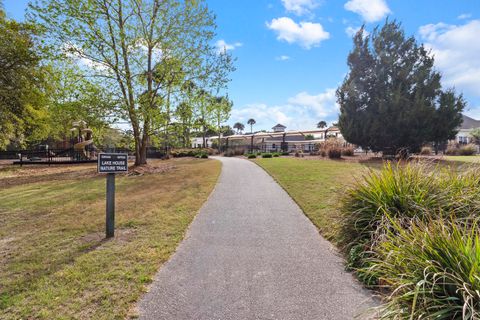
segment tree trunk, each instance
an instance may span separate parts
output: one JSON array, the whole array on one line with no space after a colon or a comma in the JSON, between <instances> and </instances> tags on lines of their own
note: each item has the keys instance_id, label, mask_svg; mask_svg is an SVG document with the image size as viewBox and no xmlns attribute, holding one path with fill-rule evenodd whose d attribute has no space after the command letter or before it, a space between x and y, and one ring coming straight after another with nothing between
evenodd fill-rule
<instances>
[{"instance_id":1,"label":"tree trunk","mask_svg":"<svg viewBox=\"0 0 480 320\"><path fill-rule=\"evenodd\" d=\"M206 128L207 127L203 126L202 134L203 142L203 148L206 148Z\"/></svg>"},{"instance_id":2,"label":"tree trunk","mask_svg":"<svg viewBox=\"0 0 480 320\"><path fill-rule=\"evenodd\" d=\"M222 143L221 134L221 125L220 120L219 118L217 122L218 132L218 141L217 145L218 149L218 152L221 152Z\"/></svg>"},{"instance_id":3,"label":"tree trunk","mask_svg":"<svg viewBox=\"0 0 480 320\"><path fill-rule=\"evenodd\" d=\"M169 153L170 149L169 143L170 144L169 134L168 129L169 131L170 119L170 88L168 88L167 96L166 113L166 118L167 116L166 122L164 136L165 134L165 155L167 159L168 159L170 152Z\"/></svg>"},{"instance_id":4,"label":"tree trunk","mask_svg":"<svg viewBox=\"0 0 480 320\"><path fill-rule=\"evenodd\" d=\"M139 148L138 162L136 158L136 160L135 165L139 166L140 165L146 165L147 163L147 152L148 140L148 136L145 132L142 137L141 142Z\"/></svg>"}]
</instances>

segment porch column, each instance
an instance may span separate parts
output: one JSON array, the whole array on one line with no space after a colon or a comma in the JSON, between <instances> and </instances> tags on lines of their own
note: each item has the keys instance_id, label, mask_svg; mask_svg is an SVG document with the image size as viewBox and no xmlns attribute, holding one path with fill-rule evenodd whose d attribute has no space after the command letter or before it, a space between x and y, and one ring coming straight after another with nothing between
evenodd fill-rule
<instances>
[{"instance_id":1,"label":"porch column","mask_svg":"<svg viewBox=\"0 0 480 320\"><path fill-rule=\"evenodd\" d=\"M288 151L288 147L286 143L286 133L284 133L282 137L282 140L281 149L283 152L287 152Z\"/></svg>"}]
</instances>

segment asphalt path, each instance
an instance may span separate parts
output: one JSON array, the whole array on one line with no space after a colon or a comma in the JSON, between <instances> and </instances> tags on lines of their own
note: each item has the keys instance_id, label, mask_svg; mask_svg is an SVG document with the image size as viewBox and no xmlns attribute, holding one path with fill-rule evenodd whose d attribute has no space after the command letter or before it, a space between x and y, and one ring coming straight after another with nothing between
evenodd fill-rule
<instances>
[{"instance_id":1,"label":"asphalt path","mask_svg":"<svg viewBox=\"0 0 480 320\"><path fill-rule=\"evenodd\" d=\"M185 238L172 258L159 271L149 291L141 300L138 306L140 319L212 320L281 319L289 320L330 319L366 319L365 311L376 304L369 292L363 288L350 273L344 271L343 260L332 245L320 236L317 230L283 189L262 169L250 161L237 158L216 158L223 163L221 175L215 189L196 217Z\"/></svg>"}]
</instances>

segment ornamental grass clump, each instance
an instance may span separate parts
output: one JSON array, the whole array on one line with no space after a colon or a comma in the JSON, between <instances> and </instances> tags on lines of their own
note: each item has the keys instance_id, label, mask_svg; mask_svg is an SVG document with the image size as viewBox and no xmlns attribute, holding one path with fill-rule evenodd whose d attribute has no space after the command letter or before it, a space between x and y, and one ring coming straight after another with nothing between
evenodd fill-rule
<instances>
[{"instance_id":1,"label":"ornamental grass clump","mask_svg":"<svg viewBox=\"0 0 480 320\"><path fill-rule=\"evenodd\" d=\"M459 149L459 155L466 156L472 156L476 154L477 153L477 149L476 145L470 144L463 146Z\"/></svg>"},{"instance_id":2,"label":"ornamental grass clump","mask_svg":"<svg viewBox=\"0 0 480 320\"><path fill-rule=\"evenodd\" d=\"M480 212L480 176L478 168L461 168L458 172L450 168L443 168L429 164L415 163L399 163L395 165L387 163L381 171L372 171L348 190L342 202L342 220L339 241L347 256L347 267L358 271L358 277L368 285L378 285L378 279L371 275L366 276L363 271L369 267L377 245L383 242L386 236L393 228L392 221L405 229L409 229L416 222L447 218L456 219L469 218L474 212Z\"/></svg>"},{"instance_id":3,"label":"ornamental grass clump","mask_svg":"<svg viewBox=\"0 0 480 320\"><path fill-rule=\"evenodd\" d=\"M372 242L388 227L389 221L386 217L387 213L390 217L397 218L409 219L425 214L425 208L437 207L439 198L435 196L439 191L434 174L427 171L424 165L401 164L393 165L389 161L381 171L372 171L347 191L342 203L343 222L342 227L342 242L347 247L368 242Z\"/></svg>"},{"instance_id":4,"label":"ornamental grass clump","mask_svg":"<svg viewBox=\"0 0 480 320\"><path fill-rule=\"evenodd\" d=\"M458 319L467 320L480 319L480 230L476 220L470 219L460 221L440 219L423 222L417 221L410 228L406 229L395 219L391 219L391 228L387 231L385 239L375 248L375 254L368 260L370 267L365 270L365 274L377 278L382 285L390 293L384 297L385 304L379 308L380 319L418 319L453 320Z\"/></svg>"}]
</instances>

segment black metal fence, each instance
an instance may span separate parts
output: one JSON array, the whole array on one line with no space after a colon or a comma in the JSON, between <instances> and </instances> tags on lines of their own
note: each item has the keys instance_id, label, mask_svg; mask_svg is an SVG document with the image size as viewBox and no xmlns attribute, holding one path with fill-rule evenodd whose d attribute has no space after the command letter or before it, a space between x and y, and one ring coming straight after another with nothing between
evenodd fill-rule
<instances>
[{"instance_id":1,"label":"black metal fence","mask_svg":"<svg viewBox=\"0 0 480 320\"><path fill-rule=\"evenodd\" d=\"M87 148L84 150L75 150L74 148L64 149L51 149L37 150L33 149L25 150L20 150L0 151L0 160L14 160L14 164L49 164L66 164L93 163L97 162L98 153L103 152L126 153L130 156L134 156L136 154L133 150L122 148L109 148L101 151L96 148ZM151 147L147 149L147 158L164 158L165 153L162 149Z\"/></svg>"}]
</instances>

